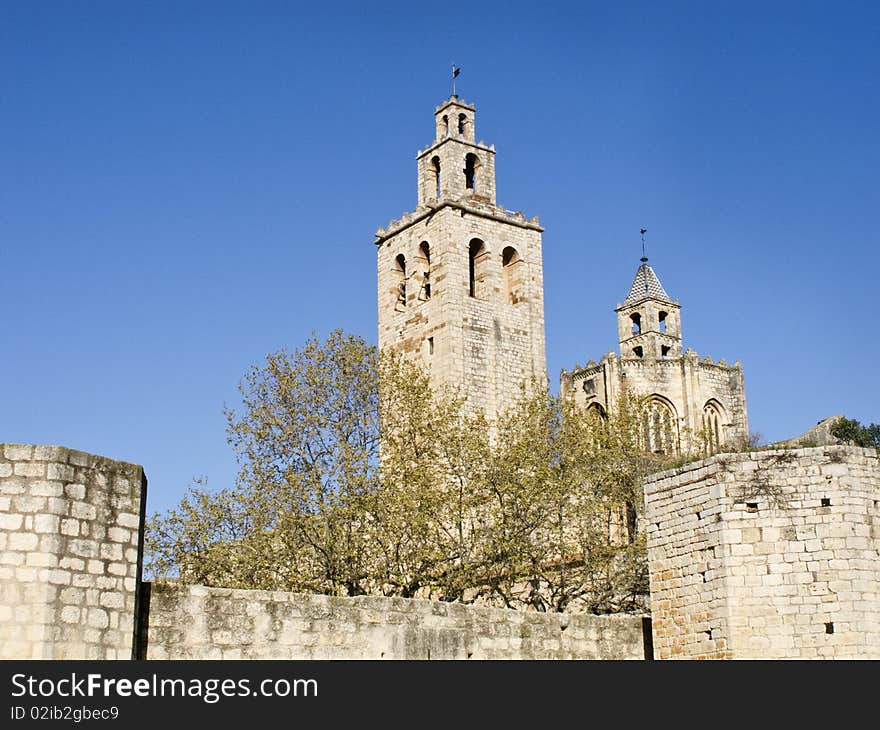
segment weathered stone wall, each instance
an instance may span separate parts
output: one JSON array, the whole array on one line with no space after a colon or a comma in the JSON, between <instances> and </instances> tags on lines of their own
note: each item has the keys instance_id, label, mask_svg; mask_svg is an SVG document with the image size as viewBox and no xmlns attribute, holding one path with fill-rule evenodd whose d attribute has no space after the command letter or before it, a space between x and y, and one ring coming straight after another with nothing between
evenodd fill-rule
<instances>
[{"instance_id":1,"label":"weathered stone wall","mask_svg":"<svg viewBox=\"0 0 880 730\"><path fill-rule=\"evenodd\" d=\"M336 597L263 591L223 589L155 582L151 587L146 653L148 659L621 659L643 659L645 651L641 617L632 616L604 616L534 613L414 599L374 597Z\"/></svg>"},{"instance_id":2,"label":"weathered stone wall","mask_svg":"<svg viewBox=\"0 0 880 730\"><path fill-rule=\"evenodd\" d=\"M722 442L728 444L746 443L748 436L748 419L742 366L738 363L731 365L706 358L701 360L695 352L689 350L682 357L657 359L624 359L610 352L599 362L562 374L562 391L573 395L576 401L583 404L598 403L607 413L625 390L646 395L659 395L670 403L676 412L679 437L682 451L699 450L701 442L703 407L711 400L721 405L723 426Z\"/></svg>"},{"instance_id":3,"label":"weathered stone wall","mask_svg":"<svg viewBox=\"0 0 880 730\"><path fill-rule=\"evenodd\" d=\"M653 616L654 651L657 658L880 658L880 459L874 450L840 446L721 455L654 476L645 486L647 532Z\"/></svg>"},{"instance_id":4,"label":"weathered stone wall","mask_svg":"<svg viewBox=\"0 0 880 730\"><path fill-rule=\"evenodd\" d=\"M142 467L59 447L0 443L0 659L131 658L133 654L135 622L142 556L141 527L146 495L146 481Z\"/></svg>"}]
</instances>

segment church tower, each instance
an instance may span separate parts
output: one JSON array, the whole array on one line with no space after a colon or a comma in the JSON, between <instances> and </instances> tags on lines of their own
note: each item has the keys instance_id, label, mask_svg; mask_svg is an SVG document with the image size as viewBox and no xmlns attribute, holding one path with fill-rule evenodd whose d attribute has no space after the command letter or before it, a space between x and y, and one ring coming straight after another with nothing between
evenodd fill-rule
<instances>
[{"instance_id":1,"label":"church tower","mask_svg":"<svg viewBox=\"0 0 880 730\"><path fill-rule=\"evenodd\" d=\"M435 139L417 154L417 208L377 231L379 348L398 348L427 368L435 382L458 386L467 398L468 407L494 417L515 401L523 383L546 381L541 227L537 218L529 218L496 205L494 147L475 140L475 107L453 96L435 109Z\"/></svg>"},{"instance_id":2,"label":"church tower","mask_svg":"<svg viewBox=\"0 0 880 730\"><path fill-rule=\"evenodd\" d=\"M586 365L562 372L561 391L602 416L612 412L619 397L627 391L645 397L646 407L641 431L645 450L656 454L711 453L733 446L743 446L749 437L743 369L740 361L730 365L724 360L715 361L708 357L701 358L693 349L682 349L681 306L668 295L647 259L643 257L627 296L616 308L618 330L619 356L612 351L603 356L599 362L589 361Z\"/></svg>"},{"instance_id":3,"label":"church tower","mask_svg":"<svg viewBox=\"0 0 880 730\"><path fill-rule=\"evenodd\" d=\"M652 268L648 264L648 259L643 257L627 297L617 310L620 353L622 357L648 358L679 357L682 353L680 305L670 299Z\"/></svg>"}]
</instances>

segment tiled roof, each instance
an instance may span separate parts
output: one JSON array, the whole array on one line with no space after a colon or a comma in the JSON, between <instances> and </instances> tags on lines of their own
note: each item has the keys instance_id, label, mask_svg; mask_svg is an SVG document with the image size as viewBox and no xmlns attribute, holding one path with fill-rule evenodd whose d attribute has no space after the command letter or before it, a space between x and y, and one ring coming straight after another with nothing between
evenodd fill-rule
<instances>
[{"instance_id":1,"label":"tiled roof","mask_svg":"<svg viewBox=\"0 0 880 730\"><path fill-rule=\"evenodd\" d=\"M637 271L630 290L623 304L625 305L634 303L647 297L665 300L666 301L672 301L664 289L652 268L646 262L641 265Z\"/></svg>"}]
</instances>

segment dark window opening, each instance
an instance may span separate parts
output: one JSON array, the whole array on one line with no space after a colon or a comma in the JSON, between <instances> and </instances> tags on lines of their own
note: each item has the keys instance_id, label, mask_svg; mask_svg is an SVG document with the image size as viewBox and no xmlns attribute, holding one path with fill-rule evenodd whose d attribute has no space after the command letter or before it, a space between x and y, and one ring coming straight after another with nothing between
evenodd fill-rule
<instances>
[{"instance_id":1,"label":"dark window opening","mask_svg":"<svg viewBox=\"0 0 880 730\"><path fill-rule=\"evenodd\" d=\"M828 634L834 634L834 626L833 622L827 622L824 624L825 628L825 633Z\"/></svg>"},{"instance_id":2,"label":"dark window opening","mask_svg":"<svg viewBox=\"0 0 880 730\"><path fill-rule=\"evenodd\" d=\"M713 631L714 630L710 629L705 632L709 640L712 640L713 636Z\"/></svg>"},{"instance_id":3,"label":"dark window opening","mask_svg":"<svg viewBox=\"0 0 880 730\"><path fill-rule=\"evenodd\" d=\"M659 312L659 326L660 332L665 333L667 330L667 319L668 313L663 311Z\"/></svg>"},{"instance_id":4,"label":"dark window opening","mask_svg":"<svg viewBox=\"0 0 880 730\"><path fill-rule=\"evenodd\" d=\"M831 506L831 502L830 498L822 498L821 501L821 506L824 507L829 507Z\"/></svg>"},{"instance_id":5,"label":"dark window opening","mask_svg":"<svg viewBox=\"0 0 880 730\"><path fill-rule=\"evenodd\" d=\"M439 200L441 196L441 170L440 161L439 157L436 156L432 158L432 166L434 171L435 177L435 197Z\"/></svg>"},{"instance_id":6,"label":"dark window opening","mask_svg":"<svg viewBox=\"0 0 880 730\"><path fill-rule=\"evenodd\" d=\"M750 502L746 503L746 511L752 513L754 513L758 511L758 503L754 502Z\"/></svg>"},{"instance_id":7,"label":"dark window opening","mask_svg":"<svg viewBox=\"0 0 880 730\"><path fill-rule=\"evenodd\" d=\"M421 242L419 249L419 261L422 271L422 283L421 298L427 300L431 298L431 270L430 247L427 242Z\"/></svg>"},{"instance_id":8,"label":"dark window opening","mask_svg":"<svg viewBox=\"0 0 880 730\"><path fill-rule=\"evenodd\" d=\"M444 115L442 118L443 125L444 129L444 136L449 136L449 121L448 116Z\"/></svg>"},{"instance_id":9,"label":"dark window opening","mask_svg":"<svg viewBox=\"0 0 880 730\"><path fill-rule=\"evenodd\" d=\"M475 191L476 185L476 178L479 162L475 154L471 153L466 155L465 162L465 175L466 189L473 191Z\"/></svg>"},{"instance_id":10,"label":"dark window opening","mask_svg":"<svg viewBox=\"0 0 880 730\"><path fill-rule=\"evenodd\" d=\"M639 313L635 313L630 316L632 323L632 334L640 334L642 330L641 327L641 316Z\"/></svg>"},{"instance_id":11,"label":"dark window opening","mask_svg":"<svg viewBox=\"0 0 880 730\"><path fill-rule=\"evenodd\" d=\"M671 346L662 345L661 348L661 353L662 357L666 357L668 356L671 349Z\"/></svg>"},{"instance_id":12,"label":"dark window opening","mask_svg":"<svg viewBox=\"0 0 880 730\"><path fill-rule=\"evenodd\" d=\"M428 341L428 354L433 356L434 352L434 338L429 336Z\"/></svg>"},{"instance_id":13,"label":"dark window opening","mask_svg":"<svg viewBox=\"0 0 880 730\"><path fill-rule=\"evenodd\" d=\"M464 135L467 122L467 118L465 114L460 114L458 118L458 131L459 135Z\"/></svg>"},{"instance_id":14,"label":"dark window opening","mask_svg":"<svg viewBox=\"0 0 880 730\"><path fill-rule=\"evenodd\" d=\"M643 358L643 348L640 346L636 346L638 347L633 348L633 354L638 358Z\"/></svg>"},{"instance_id":15,"label":"dark window opening","mask_svg":"<svg viewBox=\"0 0 880 730\"><path fill-rule=\"evenodd\" d=\"M405 306L407 301L406 280L406 263L404 254L399 254L395 260L395 271L397 282L397 303Z\"/></svg>"}]
</instances>

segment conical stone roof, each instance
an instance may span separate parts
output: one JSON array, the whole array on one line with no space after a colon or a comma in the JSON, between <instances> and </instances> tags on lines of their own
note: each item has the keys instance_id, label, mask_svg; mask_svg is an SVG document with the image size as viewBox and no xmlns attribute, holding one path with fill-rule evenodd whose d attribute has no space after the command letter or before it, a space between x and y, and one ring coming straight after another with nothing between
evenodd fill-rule
<instances>
[{"instance_id":1,"label":"conical stone roof","mask_svg":"<svg viewBox=\"0 0 880 730\"><path fill-rule=\"evenodd\" d=\"M637 271L631 287L629 293L623 303L624 306L632 304L645 298L655 298L671 302L671 299L664 289L657 276L650 265L648 265L647 260L643 258L643 262Z\"/></svg>"}]
</instances>

